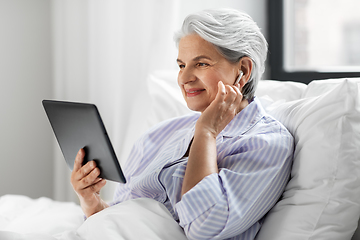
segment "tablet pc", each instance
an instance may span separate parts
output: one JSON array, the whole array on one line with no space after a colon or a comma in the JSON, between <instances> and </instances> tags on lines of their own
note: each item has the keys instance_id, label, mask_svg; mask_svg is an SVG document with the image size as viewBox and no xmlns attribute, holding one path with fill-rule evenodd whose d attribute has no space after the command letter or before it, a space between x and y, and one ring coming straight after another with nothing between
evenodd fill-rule
<instances>
[{"instance_id":1,"label":"tablet pc","mask_svg":"<svg viewBox=\"0 0 360 240\"><path fill-rule=\"evenodd\" d=\"M126 181L121 168L98 110L94 104L47 100L43 100L42 103L49 121L64 157L67 164L71 170L73 169L74 161L77 154L80 148L84 148L85 152L84 164L89 161L94 160L100 170L100 177L108 180L125 183Z\"/></svg>"}]
</instances>

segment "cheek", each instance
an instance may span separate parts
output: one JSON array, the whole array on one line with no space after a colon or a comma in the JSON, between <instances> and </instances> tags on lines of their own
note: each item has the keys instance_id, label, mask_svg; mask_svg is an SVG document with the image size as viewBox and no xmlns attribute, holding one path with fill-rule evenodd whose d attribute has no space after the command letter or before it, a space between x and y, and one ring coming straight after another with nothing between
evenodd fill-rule
<instances>
[{"instance_id":1,"label":"cheek","mask_svg":"<svg viewBox=\"0 0 360 240\"><path fill-rule=\"evenodd\" d=\"M177 82L179 88L182 93L183 94L184 94L184 90L183 86L180 82L180 75L178 75Z\"/></svg>"},{"instance_id":2,"label":"cheek","mask_svg":"<svg viewBox=\"0 0 360 240\"><path fill-rule=\"evenodd\" d=\"M221 81L226 85L233 85L233 84L235 80L235 75L234 77L231 70L227 71L224 71L222 68L221 70L215 71L208 75L207 80L207 84L210 95L210 99L212 102L215 98L217 94L218 90L218 82Z\"/></svg>"},{"instance_id":3,"label":"cheek","mask_svg":"<svg viewBox=\"0 0 360 240\"><path fill-rule=\"evenodd\" d=\"M218 90L218 84L219 80L217 79L208 79L212 81L208 81L207 88L210 102L214 100L216 97Z\"/></svg>"},{"instance_id":4,"label":"cheek","mask_svg":"<svg viewBox=\"0 0 360 240\"><path fill-rule=\"evenodd\" d=\"M209 90L212 96L213 94L214 98L218 91L218 82L221 81L225 84L228 84L226 80L221 72L213 71L205 78L203 79L206 79L206 83Z\"/></svg>"}]
</instances>

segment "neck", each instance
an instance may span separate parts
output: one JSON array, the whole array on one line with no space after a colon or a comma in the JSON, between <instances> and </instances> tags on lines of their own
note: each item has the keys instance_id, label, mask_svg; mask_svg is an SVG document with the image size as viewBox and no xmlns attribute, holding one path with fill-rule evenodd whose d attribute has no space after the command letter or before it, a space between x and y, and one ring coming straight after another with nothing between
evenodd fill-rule
<instances>
[{"instance_id":1,"label":"neck","mask_svg":"<svg viewBox=\"0 0 360 240\"><path fill-rule=\"evenodd\" d=\"M243 109L249 105L249 103L248 99L242 99L242 100L238 108L237 113L238 113L243 110Z\"/></svg>"}]
</instances>

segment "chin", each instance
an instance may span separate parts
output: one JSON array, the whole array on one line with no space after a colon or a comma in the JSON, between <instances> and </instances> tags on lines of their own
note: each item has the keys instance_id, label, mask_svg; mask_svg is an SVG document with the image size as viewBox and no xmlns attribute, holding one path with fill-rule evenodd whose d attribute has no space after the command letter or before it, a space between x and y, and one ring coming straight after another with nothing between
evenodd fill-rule
<instances>
[{"instance_id":1,"label":"chin","mask_svg":"<svg viewBox=\"0 0 360 240\"><path fill-rule=\"evenodd\" d=\"M198 106L194 106L194 105L187 104L187 106L190 110L198 112L203 112L206 108Z\"/></svg>"}]
</instances>

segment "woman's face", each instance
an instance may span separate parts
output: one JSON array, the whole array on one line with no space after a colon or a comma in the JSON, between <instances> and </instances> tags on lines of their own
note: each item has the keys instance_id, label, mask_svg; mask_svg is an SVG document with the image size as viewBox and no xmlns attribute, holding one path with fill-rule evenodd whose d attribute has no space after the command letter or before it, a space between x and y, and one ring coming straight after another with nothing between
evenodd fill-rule
<instances>
[{"instance_id":1,"label":"woman's face","mask_svg":"<svg viewBox=\"0 0 360 240\"><path fill-rule=\"evenodd\" d=\"M221 81L226 85L233 85L239 73L239 69L238 64L231 63L220 54L212 44L206 41L196 34L192 34L184 37L180 40L179 45L178 59L177 60L180 70L178 76L178 83L181 89L187 105L191 110L203 112L210 104L214 100L218 90L218 82Z\"/></svg>"}]
</instances>

